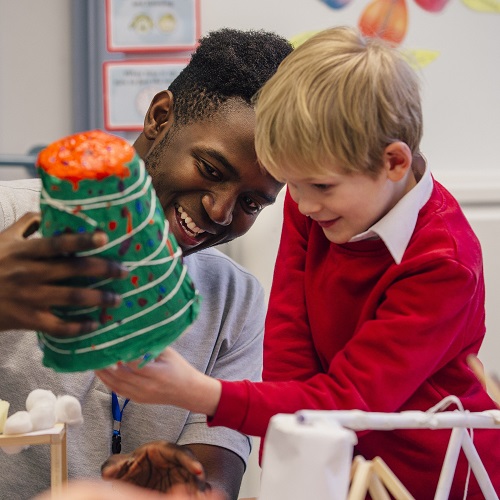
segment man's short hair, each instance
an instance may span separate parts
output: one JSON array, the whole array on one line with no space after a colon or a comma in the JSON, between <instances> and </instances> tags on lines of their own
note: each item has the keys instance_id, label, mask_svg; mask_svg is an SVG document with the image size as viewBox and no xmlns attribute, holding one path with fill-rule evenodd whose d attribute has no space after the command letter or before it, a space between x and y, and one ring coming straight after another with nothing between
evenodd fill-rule
<instances>
[{"instance_id":1,"label":"man's short hair","mask_svg":"<svg viewBox=\"0 0 500 500\"><path fill-rule=\"evenodd\" d=\"M280 63L292 50L291 44L284 38L274 33L261 30L253 30L245 31L225 28L212 32L200 39L199 44L189 63L168 88L174 95L174 112L176 124L181 125L208 118L231 98L239 98L251 107L253 96L276 71Z\"/></svg>"}]
</instances>

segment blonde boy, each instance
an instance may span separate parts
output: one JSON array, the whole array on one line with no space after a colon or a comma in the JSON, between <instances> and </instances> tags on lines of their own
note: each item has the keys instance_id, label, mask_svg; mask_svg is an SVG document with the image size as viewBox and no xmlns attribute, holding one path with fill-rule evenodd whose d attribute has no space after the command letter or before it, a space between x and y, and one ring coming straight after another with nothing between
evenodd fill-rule
<instances>
[{"instance_id":1,"label":"blonde boy","mask_svg":"<svg viewBox=\"0 0 500 500\"><path fill-rule=\"evenodd\" d=\"M484 336L484 284L480 245L454 197L433 179L418 147L423 133L418 78L398 51L380 40L363 38L355 29L341 27L325 30L304 43L283 61L278 71L263 88L257 102L256 150L261 163L274 177L287 183L283 228L266 323L263 383L217 381L195 371L172 350L168 350L150 367L101 373L102 380L121 394L147 402L175 404L211 416L210 425L221 425L264 437L270 417L278 413L292 413L301 409L354 409L383 412L429 409L450 395L458 397L463 408L476 412L496 407L467 366L467 355L477 354ZM417 500L434 497L450 434L448 430L415 430L359 433L356 451L367 459L380 455ZM475 430L474 443L497 491L500 487L500 432L493 430ZM468 488L468 498L483 498L473 475L467 487L467 461L460 456L450 498L462 498Z\"/></svg>"}]
</instances>

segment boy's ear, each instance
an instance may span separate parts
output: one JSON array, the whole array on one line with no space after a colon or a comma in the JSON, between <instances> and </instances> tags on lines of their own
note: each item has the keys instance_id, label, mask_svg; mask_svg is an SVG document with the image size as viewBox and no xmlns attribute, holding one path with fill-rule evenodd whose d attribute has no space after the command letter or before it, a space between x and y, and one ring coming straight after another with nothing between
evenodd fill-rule
<instances>
[{"instance_id":1,"label":"boy's ear","mask_svg":"<svg viewBox=\"0 0 500 500\"><path fill-rule=\"evenodd\" d=\"M143 132L147 139L154 141L160 132L167 124L171 124L173 121L173 96L172 92L168 90L164 90L155 95L145 116Z\"/></svg>"},{"instance_id":2,"label":"boy's ear","mask_svg":"<svg viewBox=\"0 0 500 500\"><path fill-rule=\"evenodd\" d=\"M412 164L412 154L410 149L406 143L399 141L389 144L385 149L383 155L383 162L387 175L392 181L397 182L403 178Z\"/></svg>"}]
</instances>

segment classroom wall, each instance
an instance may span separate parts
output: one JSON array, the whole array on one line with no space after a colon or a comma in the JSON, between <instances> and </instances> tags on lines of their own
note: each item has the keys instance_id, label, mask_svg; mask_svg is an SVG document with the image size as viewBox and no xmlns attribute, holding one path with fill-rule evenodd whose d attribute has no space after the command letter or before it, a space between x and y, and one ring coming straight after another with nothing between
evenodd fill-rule
<instances>
[{"instance_id":1,"label":"classroom wall","mask_svg":"<svg viewBox=\"0 0 500 500\"><path fill-rule=\"evenodd\" d=\"M500 14L483 13L472 10L461 0L451 0L441 13L430 13L418 7L414 0L406 0L408 7L408 32L402 46L406 50L418 50L437 55L436 59L422 69L425 132L422 147L436 172L451 171L466 179L474 179L483 174L499 179L496 146L500 118ZM71 101L71 37L70 10L72 2L68 0L15 0L0 0L0 148L0 152L23 153L35 143L45 143L60 135L71 131L72 116ZM331 9L322 0L255 0L251 2L240 0L201 0L201 19L202 33L225 26L247 29L254 28L270 29L288 37L337 24L355 24L370 0L352 0L342 9Z\"/></svg>"},{"instance_id":2,"label":"classroom wall","mask_svg":"<svg viewBox=\"0 0 500 500\"><path fill-rule=\"evenodd\" d=\"M0 0L0 154L24 154L35 144L45 144L71 131L72 112L71 79L70 8L71 2L64 0L46 0L42 2L35 0Z\"/></svg>"},{"instance_id":3,"label":"classroom wall","mask_svg":"<svg viewBox=\"0 0 500 500\"><path fill-rule=\"evenodd\" d=\"M425 126L422 149L436 178L445 183L461 202L483 245L486 272L488 333L481 355L488 370L500 373L500 264L497 257L500 253L500 167L497 149L500 111L500 15L474 11L461 0L451 0L441 13L430 13L423 10L412 0L408 0L409 28L403 47L408 50L419 50L437 58L421 69ZM48 143L72 132L71 2L67 0L0 0L0 154L24 154L35 145ZM271 29L287 37L337 24L354 24L369 0L353 0L342 10L333 10L320 0L252 0L201 0L202 33L225 26L247 29ZM268 294L281 225L282 196L276 205L263 213L257 223L246 236L227 246L225 250L246 266L260 279ZM254 456L242 490L242 496L256 495L258 491L258 470ZM0 179L25 177L27 173L23 168L9 169L0 167Z\"/></svg>"}]
</instances>

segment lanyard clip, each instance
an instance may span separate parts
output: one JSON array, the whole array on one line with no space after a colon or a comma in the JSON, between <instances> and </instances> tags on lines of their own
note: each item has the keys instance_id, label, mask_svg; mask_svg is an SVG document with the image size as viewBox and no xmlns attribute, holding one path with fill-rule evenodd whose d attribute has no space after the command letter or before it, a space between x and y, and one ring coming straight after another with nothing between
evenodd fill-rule
<instances>
[{"instance_id":1,"label":"lanyard clip","mask_svg":"<svg viewBox=\"0 0 500 500\"><path fill-rule=\"evenodd\" d=\"M121 436L119 432L120 431L113 431L112 440L112 453L115 454L119 454L121 451Z\"/></svg>"}]
</instances>

